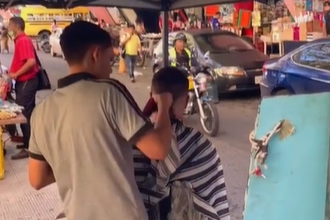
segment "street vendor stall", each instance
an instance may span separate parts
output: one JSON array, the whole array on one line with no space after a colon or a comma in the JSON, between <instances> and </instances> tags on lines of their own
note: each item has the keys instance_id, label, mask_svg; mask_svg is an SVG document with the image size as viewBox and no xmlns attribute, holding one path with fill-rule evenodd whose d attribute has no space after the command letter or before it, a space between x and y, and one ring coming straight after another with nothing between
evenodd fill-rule
<instances>
[{"instance_id":1,"label":"street vendor stall","mask_svg":"<svg viewBox=\"0 0 330 220\"><path fill-rule=\"evenodd\" d=\"M145 9L159 11L167 12L176 9L189 8L205 5L223 4L236 3L241 1L239 0L204 0L200 1L188 0L135 0L137 1L125 0L118 1L110 0L91 0L83 1L79 0L75 1L71 0L60 0L56 1L52 0L51 1L47 0L36 1L34 0L30 1L22 0L2 0L1 2L2 6L6 9L14 5L33 5L37 4L42 5L46 7L53 8L69 8L79 6L100 6L111 7L132 8ZM164 41L164 57L168 57L168 18L168 13L164 13L163 22L163 27L164 31L162 32ZM257 2L267 4L269 0L257 0ZM168 59L164 59L164 66L168 66ZM245 0L240 0L243 2Z\"/></svg>"},{"instance_id":2,"label":"street vendor stall","mask_svg":"<svg viewBox=\"0 0 330 220\"><path fill-rule=\"evenodd\" d=\"M150 33L142 35L142 49L148 57L152 57L153 53L153 51L156 45L162 37L161 33Z\"/></svg>"},{"instance_id":3,"label":"street vendor stall","mask_svg":"<svg viewBox=\"0 0 330 220\"><path fill-rule=\"evenodd\" d=\"M4 160L5 152L4 146L6 141L3 141L3 131L4 133L3 127L7 125L12 125L26 123L26 118L22 114L23 107L17 105L17 104L3 100L7 100L7 96L12 90L16 83L8 75L8 69L0 63L0 138L0 180L5 177L5 164Z\"/></svg>"},{"instance_id":4,"label":"street vendor stall","mask_svg":"<svg viewBox=\"0 0 330 220\"><path fill-rule=\"evenodd\" d=\"M26 123L26 119L22 114L21 112L23 108L13 103L5 102L1 104L0 109L0 138L1 136L0 143L0 180L5 178L5 160L4 158L5 150L4 148L5 142L2 137L3 137L3 127L6 125L12 125Z\"/></svg>"}]
</instances>

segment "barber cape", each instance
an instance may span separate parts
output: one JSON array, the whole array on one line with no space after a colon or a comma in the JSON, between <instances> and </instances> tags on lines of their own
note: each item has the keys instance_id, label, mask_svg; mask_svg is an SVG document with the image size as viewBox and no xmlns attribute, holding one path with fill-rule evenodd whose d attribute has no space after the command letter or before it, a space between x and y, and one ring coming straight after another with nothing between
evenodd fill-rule
<instances>
[{"instance_id":1,"label":"barber cape","mask_svg":"<svg viewBox=\"0 0 330 220\"><path fill-rule=\"evenodd\" d=\"M157 210L157 204L166 197L171 196L171 211L169 219L206 220L230 220L229 208L225 186L224 174L222 165L217 151L211 142L205 138L203 134L196 130L185 126L179 121L172 122L173 134L171 149L167 157L164 161L159 161L151 160L145 156L136 148L133 149L134 164L136 181L144 201L147 210ZM159 216L157 217L153 216L152 220L158 220ZM188 205L193 204L189 207L183 207ZM186 209L184 215L182 210Z\"/></svg>"}]
</instances>

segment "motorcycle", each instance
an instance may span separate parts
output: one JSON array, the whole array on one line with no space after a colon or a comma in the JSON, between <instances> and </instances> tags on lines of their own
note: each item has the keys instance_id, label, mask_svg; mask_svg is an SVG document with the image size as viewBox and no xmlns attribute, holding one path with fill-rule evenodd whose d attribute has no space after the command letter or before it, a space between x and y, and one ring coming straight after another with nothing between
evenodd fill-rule
<instances>
[{"instance_id":1,"label":"motorcycle","mask_svg":"<svg viewBox=\"0 0 330 220\"><path fill-rule=\"evenodd\" d=\"M206 134L212 137L216 136L218 133L220 124L218 111L215 105L218 99L217 91L212 74L208 71L208 67L207 63L198 67L193 67L189 69L186 67L181 65L175 61L171 61L177 63L177 67L188 75L189 85L188 93L189 97L187 105L184 113L186 116L190 116L194 114L199 114L200 119L200 123L203 129ZM208 56L207 52L204 56Z\"/></svg>"},{"instance_id":2,"label":"motorcycle","mask_svg":"<svg viewBox=\"0 0 330 220\"><path fill-rule=\"evenodd\" d=\"M46 53L50 53L51 51L51 46L49 40L50 39L45 39L41 41L40 46L42 50Z\"/></svg>"}]
</instances>

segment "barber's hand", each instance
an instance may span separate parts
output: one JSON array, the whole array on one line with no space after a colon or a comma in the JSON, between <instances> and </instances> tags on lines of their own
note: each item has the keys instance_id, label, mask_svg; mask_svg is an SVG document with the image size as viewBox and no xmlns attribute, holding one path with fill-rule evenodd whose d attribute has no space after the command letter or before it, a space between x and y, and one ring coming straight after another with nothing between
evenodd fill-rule
<instances>
[{"instance_id":1,"label":"barber's hand","mask_svg":"<svg viewBox=\"0 0 330 220\"><path fill-rule=\"evenodd\" d=\"M157 103L158 109L166 109L166 110L170 109L171 106L173 102L172 94L168 93L162 93L160 94L153 94L152 96L155 102Z\"/></svg>"}]
</instances>

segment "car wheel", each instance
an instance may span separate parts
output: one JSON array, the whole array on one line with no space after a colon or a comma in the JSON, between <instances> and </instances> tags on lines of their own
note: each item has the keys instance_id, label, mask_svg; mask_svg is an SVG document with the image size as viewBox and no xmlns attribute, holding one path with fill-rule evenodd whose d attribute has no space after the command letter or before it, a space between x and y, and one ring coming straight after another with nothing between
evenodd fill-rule
<instances>
[{"instance_id":1,"label":"car wheel","mask_svg":"<svg viewBox=\"0 0 330 220\"><path fill-rule=\"evenodd\" d=\"M39 39L43 40L48 39L49 39L49 38L51 34L51 32L47 31L41 31L38 35Z\"/></svg>"},{"instance_id":2,"label":"car wheel","mask_svg":"<svg viewBox=\"0 0 330 220\"><path fill-rule=\"evenodd\" d=\"M292 95L292 91L291 93L290 91L286 89L283 89L279 90L275 92L274 92L273 96L277 96L288 95Z\"/></svg>"}]
</instances>

